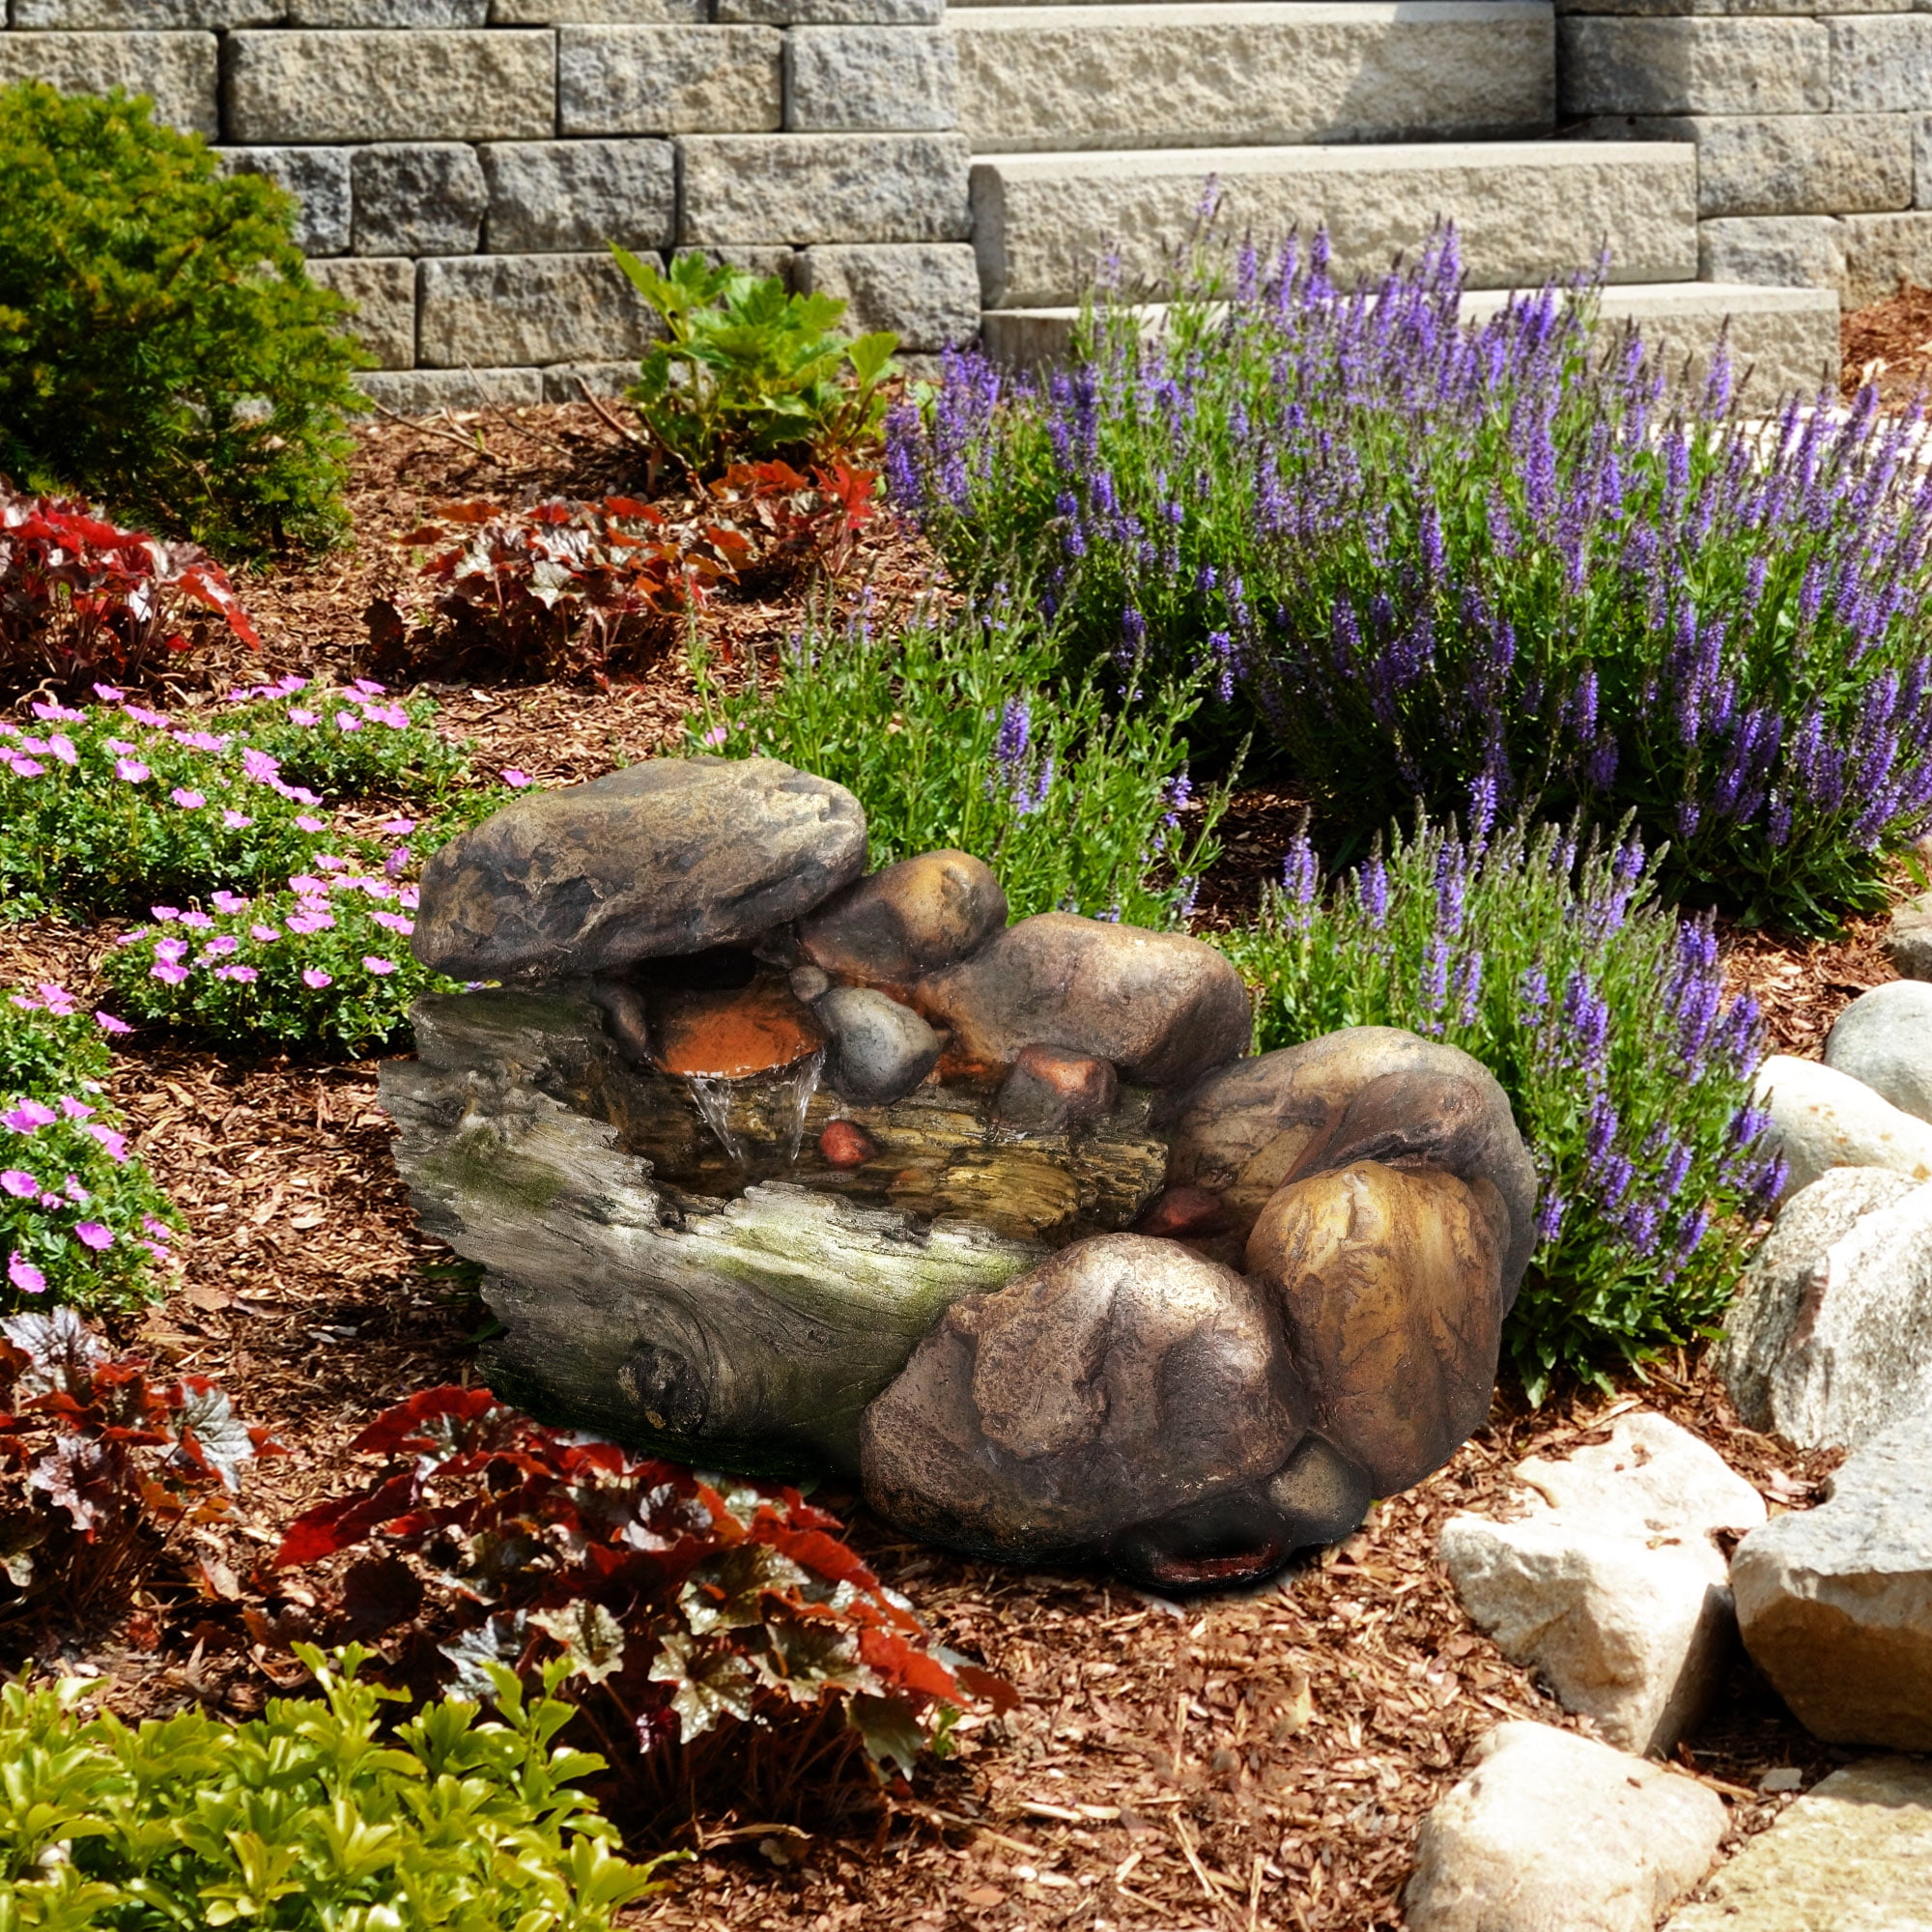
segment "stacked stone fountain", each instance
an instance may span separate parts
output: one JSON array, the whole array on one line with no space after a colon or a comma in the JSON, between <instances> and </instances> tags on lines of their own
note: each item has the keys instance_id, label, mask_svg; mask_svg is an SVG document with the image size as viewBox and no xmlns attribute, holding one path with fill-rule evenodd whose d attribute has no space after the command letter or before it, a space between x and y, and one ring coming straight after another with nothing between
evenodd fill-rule
<instances>
[{"instance_id":1,"label":"stacked stone fountain","mask_svg":"<svg viewBox=\"0 0 1932 1932\"><path fill-rule=\"evenodd\" d=\"M1358 1028L1254 1058L1247 990L1222 953L1193 939L1054 912L1010 923L997 877L970 854L930 852L865 876L866 821L848 791L771 759L659 759L568 790L525 796L440 851L426 869L413 945L425 964L482 985L417 1006L418 1059L382 1069L401 1166L426 1227L486 1269L485 1293L503 1328L485 1365L497 1388L537 1412L712 1467L857 1472L874 1508L935 1544L1027 1561L1099 1561L1166 1589L1248 1579L1354 1527L1370 1503L1435 1469L1488 1412L1503 1320L1533 1246L1534 1176L1500 1088L1465 1054L1389 1028Z\"/></svg>"}]
</instances>

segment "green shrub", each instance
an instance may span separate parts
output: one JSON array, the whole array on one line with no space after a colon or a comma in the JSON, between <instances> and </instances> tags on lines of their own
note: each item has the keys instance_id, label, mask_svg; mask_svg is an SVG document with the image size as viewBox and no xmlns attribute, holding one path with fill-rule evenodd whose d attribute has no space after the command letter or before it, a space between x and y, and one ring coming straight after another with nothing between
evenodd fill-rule
<instances>
[{"instance_id":1,"label":"green shrub","mask_svg":"<svg viewBox=\"0 0 1932 1932\"><path fill-rule=\"evenodd\" d=\"M262 1719L232 1726L198 1709L130 1727L107 1714L85 1719L73 1707L95 1686L72 1680L54 1688L6 1685L0 1699L0 1932L77 1932L96 1924L121 1932L238 1925L314 1932L605 1932L622 1906L655 1889L650 1875L662 1860L635 1866L614 1854L615 1831L574 1784L603 1767L596 1755L551 1747L571 1710L546 1694L528 1696L508 1669L496 1670L497 1720L483 1721L476 1703L429 1702L386 1738L377 1730L381 1700L402 1696L356 1681L366 1652L351 1645L332 1666L312 1647L301 1653L323 1688L321 1699L271 1699Z\"/></svg>"},{"instance_id":2,"label":"green shrub","mask_svg":"<svg viewBox=\"0 0 1932 1932\"><path fill-rule=\"evenodd\" d=\"M1255 928L1221 941L1259 988L1258 1043L1265 1051L1353 1025L1392 1024L1463 1047L1492 1070L1509 1095L1540 1177L1539 1243L1505 1335L1506 1352L1536 1401L1558 1370L1595 1378L1709 1330L1728 1299L1756 1217L1781 1186L1781 1164L1765 1147L1766 1117L1749 1104L1749 1078L1761 1054L1756 1002L1747 994L1726 1003L1710 923L1679 921L1656 906L1654 871L1635 841L1578 854L1574 832L1507 830L1492 841L1423 826L1322 896L1312 851L1299 838Z\"/></svg>"},{"instance_id":3,"label":"green shrub","mask_svg":"<svg viewBox=\"0 0 1932 1932\"><path fill-rule=\"evenodd\" d=\"M873 867L932 848L958 847L984 859L1000 875L1015 918L1058 908L1160 927L1184 919L1198 879L1218 854L1212 834L1227 802L1224 789L1195 800L1182 759L1182 733L1199 696L1192 684L1167 684L1149 704L1110 711L1097 682L1060 680L1061 639L1019 597L1000 597L984 608L957 613L930 611L876 631L863 615L841 630L810 624L780 666L726 694L700 656L696 666L700 711L688 727L690 750L732 756L770 755L847 786L866 808Z\"/></svg>"},{"instance_id":4,"label":"green shrub","mask_svg":"<svg viewBox=\"0 0 1932 1932\"><path fill-rule=\"evenodd\" d=\"M677 256L668 275L613 244L617 264L663 319L668 335L647 349L630 396L650 434L696 477L715 475L730 464L784 455L832 462L874 438L886 406L878 386L889 373L897 336L878 331L848 340L836 331L847 304L829 296L792 294L779 277L760 278L731 266L711 267L696 251Z\"/></svg>"},{"instance_id":5,"label":"green shrub","mask_svg":"<svg viewBox=\"0 0 1932 1932\"><path fill-rule=\"evenodd\" d=\"M226 175L201 139L158 126L148 99L70 97L32 80L0 90L0 179L6 183L6 219L0 223L0 469L34 486L73 490L170 533L242 552L332 540L343 527L344 412L356 404L349 373L367 359L338 329L347 305L310 281L292 238L293 201L257 175Z\"/></svg>"}]
</instances>

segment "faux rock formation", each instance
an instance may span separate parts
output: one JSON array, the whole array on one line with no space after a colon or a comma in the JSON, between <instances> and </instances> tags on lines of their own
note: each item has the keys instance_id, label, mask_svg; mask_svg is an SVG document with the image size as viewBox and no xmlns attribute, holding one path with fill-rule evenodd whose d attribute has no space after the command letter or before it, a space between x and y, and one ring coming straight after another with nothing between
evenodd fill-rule
<instances>
[{"instance_id":1,"label":"faux rock formation","mask_svg":"<svg viewBox=\"0 0 1932 1932\"><path fill-rule=\"evenodd\" d=\"M825 1073L839 1094L859 1104L884 1104L903 1097L920 1086L940 1059L945 1041L914 1010L871 988L837 986L820 995L812 1009L832 1038L832 1056Z\"/></svg>"},{"instance_id":2,"label":"faux rock formation","mask_svg":"<svg viewBox=\"0 0 1932 1932\"><path fill-rule=\"evenodd\" d=\"M1858 997L1838 1017L1829 1035L1824 1053L1825 1064L1861 1081L1894 1106L1922 1121L1932 1122L1932 985L1919 979L1904 979L1877 986Z\"/></svg>"},{"instance_id":3,"label":"faux rock formation","mask_svg":"<svg viewBox=\"0 0 1932 1932\"><path fill-rule=\"evenodd\" d=\"M885 867L833 896L800 923L801 950L815 966L848 982L884 987L902 987L976 953L1007 925L1008 901L996 876L984 863L962 852L948 850L914 857Z\"/></svg>"},{"instance_id":4,"label":"faux rock formation","mask_svg":"<svg viewBox=\"0 0 1932 1932\"><path fill-rule=\"evenodd\" d=\"M1706 1444L1662 1416L1640 1411L1618 1419L1608 1443L1582 1448L1565 1462L1529 1459L1515 1471L1534 1499L1528 1515L1503 1522L1467 1515L1453 1517L1440 1533L1440 1555L1464 1607L1513 1661L1535 1669L1568 1709L1590 1716L1613 1746L1644 1753L1667 1753L1707 1710L1733 1654L1735 1628L1725 1559L1714 1537L1719 1530L1747 1531L1765 1521L1765 1503Z\"/></svg>"},{"instance_id":5,"label":"faux rock formation","mask_svg":"<svg viewBox=\"0 0 1932 1932\"><path fill-rule=\"evenodd\" d=\"M1915 980L1932 980L1932 891L1909 899L1894 910L1888 928L1886 944L1892 965L1903 978Z\"/></svg>"},{"instance_id":6,"label":"faux rock formation","mask_svg":"<svg viewBox=\"0 0 1932 1932\"><path fill-rule=\"evenodd\" d=\"M1102 1119L1113 1110L1118 1094L1118 1076L1110 1062L1050 1046L1034 1045L1022 1049L998 1092L994 1116L1003 1125L1021 1128L1068 1128Z\"/></svg>"},{"instance_id":7,"label":"faux rock formation","mask_svg":"<svg viewBox=\"0 0 1932 1932\"><path fill-rule=\"evenodd\" d=\"M1476 1747L1474 1769L1425 1816L1417 1840L1416 1866L1404 1899L1408 1932L1652 1932L1660 1914L1702 1879L1716 1856L1728 1823L1720 1798L1690 1778L1552 1726L1511 1720L1489 1732Z\"/></svg>"},{"instance_id":8,"label":"faux rock formation","mask_svg":"<svg viewBox=\"0 0 1932 1932\"><path fill-rule=\"evenodd\" d=\"M1921 1180L1932 1179L1932 1124L1900 1110L1847 1072L1790 1056L1769 1055L1754 1078L1754 1101L1771 1114L1771 1132L1788 1166L1785 1199L1836 1166L1885 1167Z\"/></svg>"},{"instance_id":9,"label":"faux rock formation","mask_svg":"<svg viewBox=\"0 0 1932 1932\"><path fill-rule=\"evenodd\" d=\"M1779 1435L1799 1448L1858 1447L1900 1417L1932 1410L1932 1186L1888 1169L1834 1168L1787 1200L1771 1234L1747 1265L1716 1351L1716 1365L1747 1426Z\"/></svg>"},{"instance_id":10,"label":"faux rock formation","mask_svg":"<svg viewBox=\"0 0 1932 1932\"><path fill-rule=\"evenodd\" d=\"M1751 1656L1806 1729L1833 1743L1872 1745L1917 1751L1932 1750L1932 1409L1921 1408L1860 1450L1834 1474L1828 1501L1809 1511L1783 1514L1746 1538L1733 1556L1732 1579L1743 1636Z\"/></svg>"}]
</instances>

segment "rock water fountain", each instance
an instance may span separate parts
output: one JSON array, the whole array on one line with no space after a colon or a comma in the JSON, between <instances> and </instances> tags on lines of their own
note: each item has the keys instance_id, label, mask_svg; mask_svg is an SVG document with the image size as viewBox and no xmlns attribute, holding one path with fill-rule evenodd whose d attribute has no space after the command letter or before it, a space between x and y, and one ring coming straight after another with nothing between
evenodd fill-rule
<instances>
[{"instance_id":1,"label":"rock water fountain","mask_svg":"<svg viewBox=\"0 0 1932 1932\"><path fill-rule=\"evenodd\" d=\"M1098 1560L1165 1589L1250 1578L1355 1527L1368 1504L1435 1469L1488 1411L1503 1321L1533 1244L1534 1175L1500 1088L1465 1054L1393 1029L1362 1028L1252 1058L1248 994L1225 956L1193 939L1054 913L1013 923L990 868L963 852L926 853L866 877L864 813L846 790L770 759L659 759L568 790L525 796L440 851L426 868L413 945L426 964L489 985L417 1006L418 1059L382 1068L400 1163L426 1227L486 1269L485 1293L503 1328L485 1364L494 1386L536 1412L713 1467L856 1472L872 1506L924 1539L970 1551L1029 1560Z\"/></svg>"}]
</instances>

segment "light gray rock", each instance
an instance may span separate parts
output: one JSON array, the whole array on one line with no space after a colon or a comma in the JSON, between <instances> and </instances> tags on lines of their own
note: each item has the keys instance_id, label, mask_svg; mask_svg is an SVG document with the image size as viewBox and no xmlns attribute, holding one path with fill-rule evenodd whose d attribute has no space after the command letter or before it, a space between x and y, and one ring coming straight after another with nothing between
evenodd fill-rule
<instances>
[{"instance_id":1,"label":"light gray rock","mask_svg":"<svg viewBox=\"0 0 1932 1932\"><path fill-rule=\"evenodd\" d=\"M826 992L813 1004L813 1010L831 1037L824 1079L844 1099L855 1105L885 1105L903 1097L921 1084L938 1063L945 1041L914 1011L874 989L840 986Z\"/></svg>"},{"instance_id":2,"label":"light gray rock","mask_svg":"<svg viewBox=\"0 0 1932 1932\"><path fill-rule=\"evenodd\" d=\"M51 29L156 31L226 28L276 23L285 17L286 0L14 0L11 22L14 31Z\"/></svg>"},{"instance_id":3,"label":"light gray rock","mask_svg":"<svg viewBox=\"0 0 1932 1932\"><path fill-rule=\"evenodd\" d=\"M1735 1632L1724 1557L1712 1537L1717 1529L1748 1530L1766 1520L1763 1499L1702 1441L1660 1415L1639 1410L1617 1420L1609 1443L1579 1450L1565 1463L1531 1458L1515 1472L1538 1498L1527 1516L1505 1522L1461 1514L1444 1525L1438 1550L1466 1610L1513 1661L1537 1670L1568 1709L1590 1716L1613 1746L1665 1755L1708 1709L1729 1662Z\"/></svg>"},{"instance_id":4,"label":"light gray rock","mask_svg":"<svg viewBox=\"0 0 1932 1932\"><path fill-rule=\"evenodd\" d=\"M617 25L647 24L699 24L708 17L707 0L493 0L492 24L561 25L574 24Z\"/></svg>"},{"instance_id":5,"label":"light gray rock","mask_svg":"<svg viewBox=\"0 0 1932 1932\"><path fill-rule=\"evenodd\" d=\"M1905 978L1919 981L1932 980L1932 891L1915 895L1893 910L1886 937L1888 952L1894 969Z\"/></svg>"},{"instance_id":6,"label":"light gray rock","mask_svg":"<svg viewBox=\"0 0 1932 1932\"><path fill-rule=\"evenodd\" d=\"M1703 281L1755 283L1777 287L1841 288L1845 280L1846 267L1841 226L1835 218L1826 215L1729 217L1699 222L1699 276Z\"/></svg>"},{"instance_id":7,"label":"light gray rock","mask_svg":"<svg viewBox=\"0 0 1932 1932\"><path fill-rule=\"evenodd\" d=\"M1923 111L1932 97L1932 18L1922 14L1833 17L1824 22L1830 36L1831 105L1835 112Z\"/></svg>"},{"instance_id":8,"label":"light gray rock","mask_svg":"<svg viewBox=\"0 0 1932 1932\"><path fill-rule=\"evenodd\" d=\"M945 131L957 126L957 60L952 34L940 28L907 28L885 32L869 26L800 26L784 35L784 127L793 131Z\"/></svg>"},{"instance_id":9,"label":"light gray rock","mask_svg":"<svg viewBox=\"0 0 1932 1932\"><path fill-rule=\"evenodd\" d=\"M968 150L965 137L954 134L789 134L769 138L705 134L682 140L683 242L695 244L962 241L970 233L966 187Z\"/></svg>"},{"instance_id":10,"label":"light gray rock","mask_svg":"<svg viewBox=\"0 0 1932 1932\"><path fill-rule=\"evenodd\" d=\"M668 140L584 140L490 144L478 151L489 197L484 245L491 253L594 252L614 242L632 250L663 248L675 240L675 152Z\"/></svg>"},{"instance_id":11,"label":"light gray rock","mask_svg":"<svg viewBox=\"0 0 1932 1932\"><path fill-rule=\"evenodd\" d=\"M558 30L558 126L565 136L680 133L700 130L715 133L773 131L782 127L782 36L774 29L755 26L568 26Z\"/></svg>"},{"instance_id":12,"label":"light gray rock","mask_svg":"<svg viewBox=\"0 0 1932 1932\"><path fill-rule=\"evenodd\" d=\"M580 379L588 385L592 393L601 397L619 397L639 379L639 371L637 361L592 361L551 365L542 370L543 401L554 403L581 401L582 396Z\"/></svg>"},{"instance_id":13,"label":"light gray rock","mask_svg":"<svg viewBox=\"0 0 1932 1932\"><path fill-rule=\"evenodd\" d=\"M66 93L106 94L117 88L154 97L157 122L214 140L221 133L218 93L218 43L213 33L185 31L126 34L74 31L24 32L0 33L0 88L24 79L40 79Z\"/></svg>"},{"instance_id":14,"label":"light gray rock","mask_svg":"<svg viewBox=\"0 0 1932 1932\"><path fill-rule=\"evenodd\" d=\"M1773 1232L1748 1264L1715 1353L1716 1365L1747 1427L1778 1435L1798 1447L1856 1446L1932 1393L1932 1188L1889 1169L1841 1167L1831 1170L1786 1201Z\"/></svg>"},{"instance_id":15,"label":"light gray rock","mask_svg":"<svg viewBox=\"0 0 1932 1932\"><path fill-rule=\"evenodd\" d=\"M352 167L354 204L353 243L355 254L373 256L474 255L490 196L475 150L468 144L440 143L378 144L355 150Z\"/></svg>"},{"instance_id":16,"label":"light gray rock","mask_svg":"<svg viewBox=\"0 0 1932 1932\"><path fill-rule=\"evenodd\" d=\"M410 370L416 361L416 266L412 260L342 257L309 262L310 278L356 305L349 329L375 356L379 370ZM387 403L387 394L369 389L365 391Z\"/></svg>"},{"instance_id":17,"label":"light gray rock","mask_svg":"<svg viewBox=\"0 0 1932 1932\"><path fill-rule=\"evenodd\" d=\"M721 22L741 22L781 25L810 24L841 24L905 26L938 26L947 13L943 0L716 0L716 18Z\"/></svg>"},{"instance_id":18,"label":"light gray rock","mask_svg":"<svg viewBox=\"0 0 1932 1932\"><path fill-rule=\"evenodd\" d=\"M970 243L934 242L816 246L802 251L799 277L803 289L829 294L847 302L846 326L855 330L890 329L900 337L900 347L910 353L933 352L971 341L980 327L980 287L977 262Z\"/></svg>"},{"instance_id":19,"label":"light gray rock","mask_svg":"<svg viewBox=\"0 0 1932 1932\"><path fill-rule=\"evenodd\" d=\"M608 254L534 254L530 255L431 258L422 263L417 358L425 365L450 367L603 361L638 355L657 332L657 319Z\"/></svg>"},{"instance_id":20,"label":"light gray rock","mask_svg":"<svg viewBox=\"0 0 1932 1932\"><path fill-rule=\"evenodd\" d=\"M554 35L547 32L431 30L243 30L226 42L223 82L227 137L247 144L525 139L554 134L555 111Z\"/></svg>"},{"instance_id":21,"label":"light gray rock","mask_svg":"<svg viewBox=\"0 0 1932 1932\"><path fill-rule=\"evenodd\" d=\"M456 977L500 979L615 972L639 960L751 941L805 912L860 873L866 855L865 814L849 791L774 759L655 758L584 784L525 795L437 851L425 870L412 946L419 959Z\"/></svg>"},{"instance_id":22,"label":"light gray rock","mask_svg":"<svg viewBox=\"0 0 1932 1932\"><path fill-rule=\"evenodd\" d=\"M1910 978L1879 985L1857 997L1833 1025L1823 1055L1827 1065L1861 1081L1894 1105L1923 1121L1932 1122L1932 985Z\"/></svg>"},{"instance_id":23,"label":"light gray rock","mask_svg":"<svg viewBox=\"0 0 1932 1932\"><path fill-rule=\"evenodd\" d=\"M1841 293L1848 307L1863 306L1895 295L1901 281L1917 287L1932 284L1932 213L1907 212L1895 213L1855 214L1843 217L1848 274Z\"/></svg>"},{"instance_id":24,"label":"light gray rock","mask_svg":"<svg viewBox=\"0 0 1932 1932\"><path fill-rule=\"evenodd\" d=\"M1404 1897L1409 1932L1650 1932L1660 1915L1705 1875L1727 1827L1721 1799L1689 1777L1551 1726L1511 1720L1489 1732L1475 1747L1473 1770L1425 1816L1417 1840L1416 1866Z\"/></svg>"},{"instance_id":25,"label":"light gray rock","mask_svg":"<svg viewBox=\"0 0 1932 1932\"><path fill-rule=\"evenodd\" d=\"M1932 1750L1932 1408L1922 1406L1854 1455L1833 1477L1829 1500L1811 1510L1781 1515L1746 1538L1733 1556L1732 1579L1744 1643L1804 1727L1829 1742Z\"/></svg>"},{"instance_id":26,"label":"light gray rock","mask_svg":"<svg viewBox=\"0 0 1932 1932\"><path fill-rule=\"evenodd\" d=\"M1766 1058L1754 1078L1754 1101L1771 1114L1771 1132L1788 1165L1785 1199L1834 1166L1886 1167L1922 1181L1932 1179L1932 1126L1895 1107L1850 1075L1821 1065L1781 1054Z\"/></svg>"},{"instance_id":27,"label":"light gray rock","mask_svg":"<svg viewBox=\"0 0 1932 1932\"><path fill-rule=\"evenodd\" d=\"M1560 110L1564 116L1742 114L1817 114L1835 106L1881 104L1834 101L1832 84L1832 42L1824 23L1808 19L1596 18L1572 16L1558 22Z\"/></svg>"},{"instance_id":28,"label":"light gray rock","mask_svg":"<svg viewBox=\"0 0 1932 1932\"><path fill-rule=\"evenodd\" d=\"M295 243L306 257L347 254L352 239L350 149L320 147L262 147L219 151L230 173L261 174L288 191L297 201L298 213L294 233Z\"/></svg>"},{"instance_id":29,"label":"light gray rock","mask_svg":"<svg viewBox=\"0 0 1932 1932\"><path fill-rule=\"evenodd\" d=\"M489 23L490 0L287 0L287 24L294 27L328 28L449 29L479 28Z\"/></svg>"},{"instance_id":30,"label":"light gray rock","mask_svg":"<svg viewBox=\"0 0 1932 1932\"><path fill-rule=\"evenodd\" d=\"M1748 1838L1711 1878L1700 1900L1678 1911L1663 1932L1932 1932L1932 1889L1925 1876L1932 1867L1932 1766L1902 1758L1863 1761L1833 1772L1782 1812L1768 1830Z\"/></svg>"},{"instance_id":31,"label":"light gray rock","mask_svg":"<svg viewBox=\"0 0 1932 1932\"><path fill-rule=\"evenodd\" d=\"M356 386L374 402L401 416L422 417L443 411L473 411L492 405L498 407L528 406L546 401L542 371L528 368L478 368L448 370L404 368L361 373L355 379Z\"/></svg>"}]
</instances>

